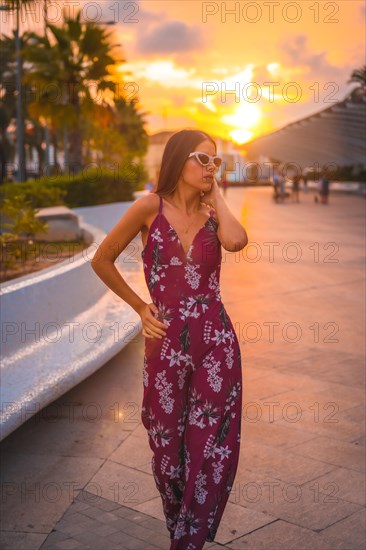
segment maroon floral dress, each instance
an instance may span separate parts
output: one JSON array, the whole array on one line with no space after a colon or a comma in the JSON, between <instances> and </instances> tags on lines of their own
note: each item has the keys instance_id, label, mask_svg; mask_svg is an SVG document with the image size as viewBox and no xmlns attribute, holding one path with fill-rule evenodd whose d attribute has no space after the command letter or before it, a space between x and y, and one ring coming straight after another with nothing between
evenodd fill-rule
<instances>
[{"instance_id":1,"label":"maroon floral dress","mask_svg":"<svg viewBox=\"0 0 366 550\"><path fill-rule=\"evenodd\" d=\"M186 254L176 232L162 212L163 202L161 196L159 211L150 228L146 245L141 254L146 282L153 302L160 311L155 316L167 326L165 338L145 338L143 378L143 396L141 419L148 433L149 444L153 452L151 463L156 486L161 496L167 526L172 540L170 550L201 550L206 541L213 541L231 491L239 460L242 396L242 377L241 356L238 339L220 296L221 244L217 235L218 224L210 210L210 216L197 233Z\"/></svg>"}]
</instances>

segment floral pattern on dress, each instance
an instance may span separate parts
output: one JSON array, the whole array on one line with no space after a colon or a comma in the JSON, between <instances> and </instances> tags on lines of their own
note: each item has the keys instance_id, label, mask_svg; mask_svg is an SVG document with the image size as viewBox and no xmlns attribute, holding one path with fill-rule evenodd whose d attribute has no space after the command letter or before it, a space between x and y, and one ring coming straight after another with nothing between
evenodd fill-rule
<instances>
[{"instance_id":1,"label":"floral pattern on dress","mask_svg":"<svg viewBox=\"0 0 366 550\"><path fill-rule=\"evenodd\" d=\"M166 324L166 336L162 339L145 339L145 352L143 370L143 399L141 417L147 431L153 455L152 466L156 486L161 496L167 528L171 536L171 549L200 550L206 541L213 541L225 508L235 476L239 459L242 397L241 358L239 343L232 323L221 300L220 286L221 246L217 234L218 223L211 215L199 229L186 253L175 231L162 212L162 200L160 208L151 228L142 256L145 279L152 301L158 308L157 318Z\"/></svg>"}]
</instances>

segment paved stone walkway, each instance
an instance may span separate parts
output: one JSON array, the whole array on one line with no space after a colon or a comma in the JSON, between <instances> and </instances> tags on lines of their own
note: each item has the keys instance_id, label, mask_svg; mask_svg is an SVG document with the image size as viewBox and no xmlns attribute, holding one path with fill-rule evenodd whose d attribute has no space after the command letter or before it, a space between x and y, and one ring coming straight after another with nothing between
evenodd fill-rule
<instances>
[{"instance_id":1,"label":"paved stone walkway","mask_svg":"<svg viewBox=\"0 0 366 550\"><path fill-rule=\"evenodd\" d=\"M237 254L223 252L221 282L223 302L236 327L242 350L244 394L241 456L237 476L215 542L206 544L205 548L293 550L328 549L352 550L364 548L365 517L364 344L365 321L364 250L365 200L359 197L332 194L329 205L314 204L312 192L300 195L301 203L273 204L270 188L246 189L228 189L226 198L235 215L245 224L251 245ZM146 432L140 421L142 388L143 338L138 333L127 347L104 367L25 423L1 443L2 509L0 549L8 549L169 549L169 539L151 469L151 455Z\"/></svg>"}]
</instances>

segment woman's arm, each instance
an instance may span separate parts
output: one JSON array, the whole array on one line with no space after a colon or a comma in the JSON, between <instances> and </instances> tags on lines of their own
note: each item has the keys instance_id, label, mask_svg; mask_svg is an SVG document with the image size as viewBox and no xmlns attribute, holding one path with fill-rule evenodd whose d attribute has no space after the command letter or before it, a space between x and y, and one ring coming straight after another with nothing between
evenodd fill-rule
<instances>
[{"instance_id":1,"label":"woman's arm","mask_svg":"<svg viewBox=\"0 0 366 550\"><path fill-rule=\"evenodd\" d=\"M216 217L219 225L217 231L218 237L224 249L233 252L243 249L248 244L248 237L244 228L233 215L229 209L219 189L216 179L214 178L210 192L203 195L202 201L210 205L215 209Z\"/></svg>"},{"instance_id":2,"label":"woman's arm","mask_svg":"<svg viewBox=\"0 0 366 550\"><path fill-rule=\"evenodd\" d=\"M125 281L114 264L117 258L126 247L146 223L147 217L153 213L158 197L152 194L139 198L131 205L117 224L107 235L99 246L91 262L91 267L104 283L123 300L131 306L137 313L141 314L143 308L147 305L133 290Z\"/></svg>"},{"instance_id":3,"label":"woman's arm","mask_svg":"<svg viewBox=\"0 0 366 550\"><path fill-rule=\"evenodd\" d=\"M150 193L144 197L139 198L131 205L117 224L108 234L99 246L91 262L91 266L94 271L109 288L124 301L130 305L140 316L142 321L142 332L143 336L150 339L155 338L162 338L166 333L166 325L155 317L159 310L154 303L145 303L133 290L125 281L114 264L116 259L146 223L148 217L154 215L158 208L159 201L159 197L155 194Z\"/></svg>"}]
</instances>

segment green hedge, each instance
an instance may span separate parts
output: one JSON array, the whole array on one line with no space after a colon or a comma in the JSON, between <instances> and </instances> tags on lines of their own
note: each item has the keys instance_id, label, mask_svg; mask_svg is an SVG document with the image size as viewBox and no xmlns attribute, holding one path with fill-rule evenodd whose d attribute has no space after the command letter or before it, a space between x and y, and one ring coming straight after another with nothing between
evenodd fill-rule
<instances>
[{"instance_id":1,"label":"green hedge","mask_svg":"<svg viewBox=\"0 0 366 550\"><path fill-rule=\"evenodd\" d=\"M73 175L68 175L44 177L20 183L6 183L0 187L0 196L1 200L21 195L34 208L39 208L62 205L72 208L133 200L133 192L141 188L141 183L147 179L146 171L142 164L131 163L130 165L113 170L90 168Z\"/></svg>"}]
</instances>

